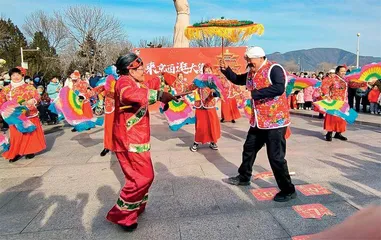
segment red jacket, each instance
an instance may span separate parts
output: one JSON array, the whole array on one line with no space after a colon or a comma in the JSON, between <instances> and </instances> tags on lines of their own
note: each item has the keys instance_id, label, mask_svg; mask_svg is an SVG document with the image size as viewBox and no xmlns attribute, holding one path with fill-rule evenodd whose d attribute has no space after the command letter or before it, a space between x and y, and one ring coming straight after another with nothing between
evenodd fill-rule
<instances>
[{"instance_id":1,"label":"red jacket","mask_svg":"<svg viewBox=\"0 0 381 240\"><path fill-rule=\"evenodd\" d=\"M115 88L115 93L114 97L115 103L115 115L113 131L113 144L115 152L123 152L127 151L132 152L144 152L150 150L150 122L149 118L148 105L155 103L157 98L157 91L160 87L160 78L155 78L141 84L138 83L128 76L121 76L116 83Z\"/></svg>"},{"instance_id":2,"label":"red jacket","mask_svg":"<svg viewBox=\"0 0 381 240\"><path fill-rule=\"evenodd\" d=\"M378 102L379 94L380 96L380 91L378 89L376 90L377 89L372 89L369 93L368 95L368 99L370 103L376 103Z\"/></svg>"}]
</instances>

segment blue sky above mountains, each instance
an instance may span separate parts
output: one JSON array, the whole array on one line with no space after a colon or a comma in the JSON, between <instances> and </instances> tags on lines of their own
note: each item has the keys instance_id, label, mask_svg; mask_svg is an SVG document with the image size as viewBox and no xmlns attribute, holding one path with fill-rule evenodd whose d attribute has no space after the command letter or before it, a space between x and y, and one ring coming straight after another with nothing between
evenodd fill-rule
<instances>
[{"instance_id":1,"label":"blue sky above mountains","mask_svg":"<svg viewBox=\"0 0 381 240\"><path fill-rule=\"evenodd\" d=\"M209 0L188 0L191 8L191 23L197 22L203 19L217 18L222 17L243 20L251 20L264 24L265 32L262 37L254 36L248 41L247 45L260 45L269 53L278 51L283 53L288 51L318 47L332 47L339 48L356 53L357 40L356 33L361 32L361 44L360 51L361 55L381 56L381 2L377 0L338 0L334 1L322 0L297 1L293 0ZM91 5L101 7L108 13L120 19L131 42L136 43L141 39L151 39L157 36L163 36L172 37L176 15L172 0L75 0L35 0L31 1L23 0L0 0L0 11L3 16L10 18L19 26L23 25L25 16L37 10L43 10L49 12L56 10L62 10L71 5Z\"/></svg>"}]
</instances>

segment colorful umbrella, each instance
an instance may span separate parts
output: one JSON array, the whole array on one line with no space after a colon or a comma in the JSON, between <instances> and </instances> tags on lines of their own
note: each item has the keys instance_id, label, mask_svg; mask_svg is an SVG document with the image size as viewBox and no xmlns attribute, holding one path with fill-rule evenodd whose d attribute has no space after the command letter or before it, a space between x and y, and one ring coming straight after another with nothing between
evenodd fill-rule
<instances>
[{"instance_id":1,"label":"colorful umbrella","mask_svg":"<svg viewBox=\"0 0 381 240\"><path fill-rule=\"evenodd\" d=\"M254 34L262 35L264 31L264 26L261 24L255 23L251 21L243 21L224 19L223 17L220 19L213 19L208 21L196 23L191 26L188 26L185 31L185 36L190 40L201 40L205 37L210 37L217 36L222 38L222 54L223 52L223 43L224 39L225 39L231 42L237 42L245 40L249 38Z\"/></svg>"}]
</instances>

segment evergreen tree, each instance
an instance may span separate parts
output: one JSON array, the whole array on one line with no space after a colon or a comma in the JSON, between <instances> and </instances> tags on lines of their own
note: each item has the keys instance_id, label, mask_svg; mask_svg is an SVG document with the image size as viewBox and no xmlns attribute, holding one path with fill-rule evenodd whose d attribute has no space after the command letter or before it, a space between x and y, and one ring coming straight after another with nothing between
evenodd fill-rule
<instances>
[{"instance_id":1,"label":"evergreen tree","mask_svg":"<svg viewBox=\"0 0 381 240\"><path fill-rule=\"evenodd\" d=\"M27 42L23 34L17 26L13 24L13 23L10 19L6 20L4 19L0 19L0 56L7 61L6 67L9 68L21 65L21 56L20 47L26 48Z\"/></svg>"}]
</instances>

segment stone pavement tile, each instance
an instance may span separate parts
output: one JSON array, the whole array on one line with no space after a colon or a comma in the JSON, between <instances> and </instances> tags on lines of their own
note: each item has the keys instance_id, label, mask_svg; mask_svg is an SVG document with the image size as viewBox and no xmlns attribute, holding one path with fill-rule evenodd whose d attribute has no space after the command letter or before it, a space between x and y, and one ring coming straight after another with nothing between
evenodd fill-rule
<instances>
[{"instance_id":1,"label":"stone pavement tile","mask_svg":"<svg viewBox=\"0 0 381 240\"><path fill-rule=\"evenodd\" d=\"M352 215L356 212L357 209L345 202L336 202L334 203L324 204L324 206L334 213L337 216L325 216L322 220L312 219L304 219L290 207L284 208L278 208L269 210L274 217L291 236L305 235L318 233L343 221L348 217Z\"/></svg>"},{"instance_id":2,"label":"stone pavement tile","mask_svg":"<svg viewBox=\"0 0 381 240\"><path fill-rule=\"evenodd\" d=\"M138 227L135 231L130 233L124 231L116 225L111 223L107 223L108 228L97 229L93 229L89 236L90 239L99 240L109 239L116 240L136 239L137 240L181 240L178 220L163 220L147 221L139 221Z\"/></svg>"},{"instance_id":3,"label":"stone pavement tile","mask_svg":"<svg viewBox=\"0 0 381 240\"><path fill-rule=\"evenodd\" d=\"M16 234L1 236L0 234L0 240L26 240L24 239L33 240L61 240L63 239L88 240L92 238L85 232L80 230L74 229L65 229L63 230L48 231L29 233Z\"/></svg>"},{"instance_id":4,"label":"stone pavement tile","mask_svg":"<svg viewBox=\"0 0 381 240\"><path fill-rule=\"evenodd\" d=\"M0 209L9 202L21 192L17 192L13 191L14 192L0 192Z\"/></svg>"},{"instance_id":5,"label":"stone pavement tile","mask_svg":"<svg viewBox=\"0 0 381 240\"><path fill-rule=\"evenodd\" d=\"M49 204L50 200L46 197L45 193L40 191L24 191L16 195L13 199L3 206L0 210L0 216L4 215L13 214L21 214L24 212L33 211L37 211L41 210L44 206Z\"/></svg>"},{"instance_id":6,"label":"stone pavement tile","mask_svg":"<svg viewBox=\"0 0 381 240\"><path fill-rule=\"evenodd\" d=\"M170 179L160 179L158 180L154 180L154 181L149 191L150 196L173 196L174 194L172 180Z\"/></svg>"},{"instance_id":7,"label":"stone pavement tile","mask_svg":"<svg viewBox=\"0 0 381 240\"><path fill-rule=\"evenodd\" d=\"M64 177L73 176L87 176L89 180L92 176L100 176L110 171L110 165L115 164L113 163L90 163L92 164L70 165L60 165L52 167L49 172L48 172L43 176L46 177L55 177L66 176Z\"/></svg>"},{"instance_id":8,"label":"stone pavement tile","mask_svg":"<svg viewBox=\"0 0 381 240\"><path fill-rule=\"evenodd\" d=\"M172 168L168 170L168 174L167 177L190 177L201 177L205 176L204 172L202 170L201 166L197 164L192 164L194 165L190 165L185 168ZM156 168L156 163L155 165L155 170ZM160 173L163 174L165 173Z\"/></svg>"},{"instance_id":9,"label":"stone pavement tile","mask_svg":"<svg viewBox=\"0 0 381 240\"><path fill-rule=\"evenodd\" d=\"M347 202L358 209L364 208L365 207L369 205L381 205L381 198L379 197L367 197L363 198L359 198L348 200L346 200Z\"/></svg>"},{"instance_id":10,"label":"stone pavement tile","mask_svg":"<svg viewBox=\"0 0 381 240\"><path fill-rule=\"evenodd\" d=\"M211 239L220 240L225 240L238 239L237 228L232 220L229 216L225 215L211 215L209 216L199 216L196 218L189 218L179 219L180 231L182 240L204 239L213 240Z\"/></svg>"},{"instance_id":11,"label":"stone pavement tile","mask_svg":"<svg viewBox=\"0 0 381 240\"><path fill-rule=\"evenodd\" d=\"M173 196L152 196L154 197L149 197L149 199L145 212L139 217L139 221L146 221L150 222L154 219L173 219L181 217L184 212L183 206L181 204L177 197Z\"/></svg>"},{"instance_id":12,"label":"stone pavement tile","mask_svg":"<svg viewBox=\"0 0 381 240\"><path fill-rule=\"evenodd\" d=\"M102 157L98 154L101 154L99 153L96 155L91 156L89 160L85 163L90 163L107 162L105 163L114 162L118 162L118 159L117 159L115 154L110 152L106 156Z\"/></svg>"},{"instance_id":13,"label":"stone pavement tile","mask_svg":"<svg viewBox=\"0 0 381 240\"><path fill-rule=\"evenodd\" d=\"M0 169L0 179L5 178L30 177L38 177L43 175L48 172L51 167L49 166L45 166L43 167L24 167L18 168L4 169Z\"/></svg>"},{"instance_id":14,"label":"stone pavement tile","mask_svg":"<svg viewBox=\"0 0 381 240\"><path fill-rule=\"evenodd\" d=\"M194 218L186 218L180 220L180 230L182 239L276 239L290 236L284 230L268 212L264 211L247 211L233 214L211 215Z\"/></svg>"},{"instance_id":15,"label":"stone pavement tile","mask_svg":"<svg viewBox=\"0 0 381 240\"><path fill-rule=\"evenodd\" d=\"M381 186L380 175L378 174L376 175L370 175L362 177L354 177L348 176L349 179L353 181L352 182L358 186L379 197L381 197Z\"/></svg>"},{"instance_id":16,"label":"stone pavement tile","mask_svg":"<svg viewBox=\"0 0 381 240\"><path fill-rule=\"evenodd\" d=\"M35 209L36 210L25 211L14 213L10 212L6 214L0 213L0 240L3 236L2 235L10 234L14 234L21 233L22 231L34 217L38 214L39 210Z\"/></svg>"},{"instance_id":17,"label":"stone pavement tile","mask_svg":"<svg viewBox=\"0 0 381 240\"><path fill-rule=\"evenodd\" d=\"M220 209L213 195L211 190L215 184L220 184L215 181L205 178L189 177L184 178L178 178L173 181L174 194L178 202L180 209L181 216L189 216L210 214L215 213L219 213Z\"/></svg>"},{"instance_id":18,"label":"stone pavement tile","mask_svg":"<svg viewBox=\"0 0 381 240\"><path fill-rule=\"evenodd\" d=\"M36 177L26 178L22 177L16 178L18 177L14 178L7 178L0 181L0 191L6 192L17 191L24 191L33 190L37 189L42 186L42 177Z\"/></svg>"},{"instance_id":19,"label":"stone pavement tile","mask_svg":"<svg viewBox=\"0 0 381 240\"><path fill-rule=\"evenodd\" d=\"M49 204L42 207L41 211L39 213L30 223L24 230L23 232L34 232L51 230L55 230L80 227L82 224L82 218L85 206L87 205L89 198L89 193L78 193L75 199L70 199L63 195L49 196Z\"/></svg>"},{"instance_id":20,"label":"stone pavement tile","mask_svg":"<svg viewBox=\"0 0 381 240\"><path fill-rule=\"evenodd\" d=\"M18 168L27 166L28 165L33 162L38 158L41 156L37 156L33 159L27 159L23 158L18 161L13 163L9 163L9 161L2 158L0 160L0 169Z\"/></svg>"},{"instance_id":21,"label":"stone pavement tile","mask_svg":"<svg viewBox=\"0 0 381 240\"><path fill-rule=\"evenodd\" d=\"M61 156L53 157L43 156L43 155L38 159L35 160L35 161L28 165L28 167L43 166L67 165L85 164L91 157L91 155L81 154L76 154L78 155Z\"/></svg>"},{"instance_id":22,"label":"stone pavement tile","mask_svg":"<svg viewBox=\"0 0 381 240\"><path fill-rule=\"evenodd\" d=\"M201 166L203 173L204 171L205 176L219 176L223 177L232 176L238 173L237 172L238 167L235 165L225 160L221 159L221 162L219 163L212 163L206 162L199 165Z\"/></svg>"}]
</instances>

